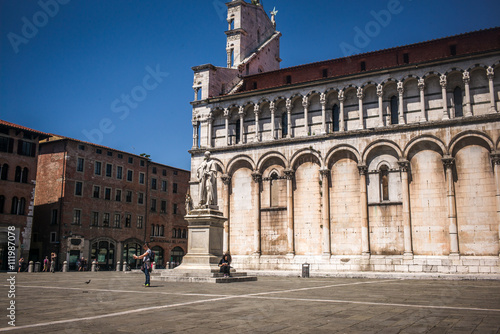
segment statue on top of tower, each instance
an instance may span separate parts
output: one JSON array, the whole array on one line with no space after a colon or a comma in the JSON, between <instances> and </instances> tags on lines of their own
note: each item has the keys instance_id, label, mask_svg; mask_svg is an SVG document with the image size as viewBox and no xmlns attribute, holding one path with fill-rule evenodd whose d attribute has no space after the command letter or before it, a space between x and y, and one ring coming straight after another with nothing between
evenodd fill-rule
<instances>
[{"instance_id":1,"label":"statue on top of tower","mask_svg":"<svg viewBox=\"0 0 500 334\"><path fill-rule=\"evenodd\" d=\"M260 6L261 5L260 0L251 0L251 3L254 5Z\"/></svg>"}]
</instances>

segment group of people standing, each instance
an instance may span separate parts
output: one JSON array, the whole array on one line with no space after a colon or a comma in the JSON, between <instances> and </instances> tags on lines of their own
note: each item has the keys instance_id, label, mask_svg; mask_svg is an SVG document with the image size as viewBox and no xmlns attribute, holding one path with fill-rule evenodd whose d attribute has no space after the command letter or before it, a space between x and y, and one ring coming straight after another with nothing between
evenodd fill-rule
<instances>
[{"instance_id":1,"label":"group of people standing","mask_svg":"<svg viewBox=\"0 0 500 334\"><path fill-rule=\"evenodd\" d=\"M57 259L57 254L53 252L52 251L50 261L46 255L45 258L43 261L43 272L48 272L50 269L50 272L54 273L56 269Z\"/></svg>"}]
</instances>

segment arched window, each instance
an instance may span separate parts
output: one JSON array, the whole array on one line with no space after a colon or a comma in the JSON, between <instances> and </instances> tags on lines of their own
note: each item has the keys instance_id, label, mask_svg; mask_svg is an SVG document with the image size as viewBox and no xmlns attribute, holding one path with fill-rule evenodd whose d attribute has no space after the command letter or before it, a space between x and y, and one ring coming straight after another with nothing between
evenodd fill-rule
<instances>
[{"instance_id":1,"label":"arched window","mask_svg":"<svg viewBox=\"0 0 500 334\"><path fill-rule=\"evenodd\" d=\"M278 174L275 171L271 173L270 178L270 207L274 207L278 206L279 202L279 187L277 183L278 178Z\"/></svg>"},{"instance_id":2,"label":"arched window","mask_svg":"<svg viewBox=\"0 0 500 334\"><path fill-rule=\"evenodd\" d=\"M1 168L0 179L3 180L7 180L8 176L8 173L9 165L5 163L0 167Z\"/></svg>"},{"instance_id":3,"label":"arched window","mask_svg":"<svg viewBox=\"0 0 500 334\"><path fill-rule=\"evenodd\" d=\"M187 231L188 230L184 229L182 231L182 237L183 239L187 239Z\"/></svg>"},{"instance_id":4,"label":"arched window","mask_svg":"<svg viewBox=\"0 0 500 334\"><path fill-rule=\"evenodd\" d=\"M340 113L339 108L337 104L335 104L332 109L332 120L333 122L332 127L332 131L337 132L335 131L339 131L340 119Z\"/></svg>"},{"instance_id":5,"label":"arched window","mask_svg":"<svg viewBox=\"0 0 500 334\"><path fill-rule=\"evenodd\" d=\"M387 166L383 164L380 168L380 186L381 200L384 201L388 201L389 199L389 170Z\"/></svg>"},{"instance_id":6,"label":"arched window","mask_svg":"<svg viewBox=\"0 0 500 334\"><path fill-rule=\"evenodd\" d=\"M235 125L235 142L236 144L240 142L241 126L240 122L238 119Z\"/></svg>"},{"instance_id":7,"label":"arched window","mask_svg":"<svg viewBox=\"0 0 500 334\"><path fill-rule=\"evenodd\" d=\"M17 197L13 197L12 199L11 210L11 214L17 214L17 210L19 202L18 198Z\"/></svg>"},{"instance_id":8,"label":"arched window","mask_svg":"<svg viewBox=\"0 0 500 334\"><path fill-rule=\"evenodd\" d=\"M20 166L17 166L15 172L15 176L14 181L17 182L21 182L21 178L22 170Z\"/></svg>"},{"instance_id":9,"label":"arched window","mask_svg":"<svg viewBox=\"0 0 500 334\"><path fill-rule=\"evenodd\" d=\"M154 236L155 229L155 225L153 224L152 223L151 232L151 236Z\"/></svg>"},{"instance_id":10,"label":"arched window","mask_svg":"<svg viewBox=\"0 0 500 334\"><path fill-rule=\"evenodd\" d=\"M159 232L159 227L161 226L157 225L155 227L155 236L159 236L160 235Z\"/></svg>"},{"instance_id":11,"label":"arched window","mask_svg":"<svg viewBox=\"0 0 500 334\"><path fill-rule=\"evenodd\" d=\"M288 116L287 112L284 112L282 115L281 120L282 138L286 138L288 135Z\"/></svg>"},{"instance_id":12,"label":"arched window","mask_svg":"<svg viewBox=\"0 0 500 334\"><path fill-rule=\"evenodd\" d=\"M197 138L198 142L197 143L197 147L200 147L201 145L201 139L200 135L201 131L201 124L198 120L197 125Z\"/></svg>"},{"instance_id":13,"label":"arched window","mask_svg":"<svg viewBox=\"0 0 500 334\"><path fill-rule=\"evenodd\" d=\"M398 112L399 114L398 107L398 97L394 96L392 96L390 100L390 106L391 120L391 124L398 124Z\"/></svg>"},{"instance_id":14,"label":"arched window","mask_svg":"<svg viewBox=\"0 0 500 334\"><path fill-rule=\"evenodd\" d=\"M455 113L455 117L463 117L463 101L462 90L461 88L457 86L454 90L453 93L454 101Z\"/></svg>"},{"instance_id":15,"label":"arched window","mask_svg":"<svg viewBox=\"0 0 500 334\"><path fill-rule=\"evenodd\" d=\"M160 246L156 246L151 249L154 251L155 255L154 262L155 262L157 266L163 266L164 264L164 250Z\"/></svg>"},{"instance_id":16,"label":"arched window","mask_svg":"<svg viewBox=\"0 0 500 334\"><path fill-rule=\"evenodd\" d=\"M177 236L177 231L174 227L174 229L172 229L172 238L176 238Z\"/></svg>"},{"instance_id":17,"label":"arched window","mask_svg":"<svg viewBox=\"0 0 500 334\"><path fill-rule=\"evenodd\" d=\"M182 263L182 259L184 255L184 251L180 247L176 247L170 251L170 262L174 264L173 265L172 267L174 267Z\"/></svg>"},{"instance_id":18,"label":"arched window","mask_svg":"<svg viewBox=\"0 0 500 334\"><path fill-rule=\"evenodd\" d=\"M163 238L164 234L164 225L161 225L160 230L159 236L162 236Z\"/></svg>"},{"instance_id":19,"label":"arched window","mask_svg":"<svg viewBox=\"0 0 500 334\"><path fill-rule=\"evenodd\" d=\"M101 270L113 270L114 266L115 256L115 246L114 242L108 241L100 241L92 243L91 252L91 259L96 259Z\"/></svg>"},{"instance_id":20,"label":"arched window","mask_svg":"<svg viewBox=\"0 0 500 334\"><path fill-rule=\"evenodd\" d=\"M23 168L22 173L21 182L24 183L28 183L28 168L24 167L26 168Z\"/></svg>"},{"instance_id":21,"label":"arched window","mask_svg":"<svg viewBox=\"0 0 500 334\"><path fill-rule=\"evenodd\" d=\"M0 214L3 213L4 213L4 212L5 196L1 195L0 196Z\"/></svg>"},{"instance_id":22,"label":"arched window","mask_svg":"<svg viewBox=\"0 0 500 334\"><path fill-rule=\"evenodd\" d=\"M17 214L20 215L24 215L25 213L25 208L26 202L25 198L21 198L19 202L19 204Z\"/></svg>"}]
</instances>

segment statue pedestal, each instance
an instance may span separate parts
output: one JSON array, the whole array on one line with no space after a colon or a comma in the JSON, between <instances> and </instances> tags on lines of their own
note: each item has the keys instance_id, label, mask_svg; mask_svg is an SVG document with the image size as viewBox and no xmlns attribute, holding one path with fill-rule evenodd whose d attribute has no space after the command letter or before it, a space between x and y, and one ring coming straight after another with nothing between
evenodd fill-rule
<instances>
[{"instance_id":1,"label":"statue pedestal","mask_svg":"<svg viewBox=\"0 0 500 334\"><path fill-rule=\"evenodd\" d=\"M184 257L181 265L174 269L174 272L183 273L190 273L200 275L209 275L215 272L219 272L218 264L223 254L223 239L224 223L227 219L223 216L222 212L214 208L210 208L193 209L185 218L188 222L188 248L187 253Z\"/></svg>"}]
</instances>

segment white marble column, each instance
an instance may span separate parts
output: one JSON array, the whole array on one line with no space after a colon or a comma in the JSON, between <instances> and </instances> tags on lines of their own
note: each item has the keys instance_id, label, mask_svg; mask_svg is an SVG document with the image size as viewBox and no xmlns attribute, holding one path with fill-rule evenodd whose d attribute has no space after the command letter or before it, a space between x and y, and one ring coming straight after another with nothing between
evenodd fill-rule
<instances>
[{"instance_id":1,"label":"white marble column","mask_svg":"<svg viewBox=\"0 0 500 334\"><path fill-rule=\"evenodd\" d=\"M400 160L398 162L400 169L401 174L402 196L402 205L403 225L404 247L404 255L406 258L413 257L412 244L411 216L410 207L410 200L408 176L409 174L409 162L406 160Z\"/></svg>"},{"instance_id":2,"label":"white marble column","mask_svg":"<svg viewBox=\"0 0 500 334\"><path fill-rule=\"evenodd\" d=\"M229 138L229 124L230 114L228 108L224 109L224 113L223 115L225 122L225 139L226 145L230 145Z\"/></svg>"},{"instance_id":3,"label":"white marble column","mask_svg":"<svg viewBox=\"0 0 500 334\"><path fill-rule=\"evenodd\" d=\"M345 131L345 123L344 108L344 104L345 98L343 89L338 92L339 108L339 132L341 132Z\"/></svg>"},{"instance_id":4,"label":"white marble column","mask_svg":"<svg viewBox=\"0 0 500 334\"><path fill-rule=\"evenodd\" d=\"M364 94L362 86L357 89L358 104L359 106L359 115L360 129L364 129L365 127L364 121L363 102Z\"/></svg>"},{"instance_id":5,"label":"white marble column","mask_svg":"<svg viewBox=\"0 0 500 334\"><path fill-rule=\"evenodd\" d=\"M304 96L302 101L302 105L304 109L304 121L305 131L304 136L306 136L310 135L308 117L308 112L309 102L309 98L306 96Z\"/></svg>"},{"instance_id":6,"label":"white marble column","mask_svg":"<svg viewBox=\"0 0 500 334\"><path fill-rule=\"evenodd\" d=\"M262 176L260 172L255 171L251 174L254 182L254 255L261 255L261 216L260 212L261 208L261 188Z\"/></svg>"},{"instance_id":7,"label":"white marble column","mask_svg":"<svg viewBox=\"0 0 500 334\"><path fill-rule=\"evenodd\" d=\"M442 96L443 114L442 119L445 120L449 120L450 118L448 113L447 94L447 79L446 75L441 75L440 78L440 85L442 89Z\"/></svg>"},{"instance_id":8,"label":"white marble column","mask_svg":"<svg viewBox=\"0 0 500 334\"><path fill-rule=\"evenodd\" d=\"M426 116L425 103L425 80L422 78L421 77L418 81L418 87L420 95L420 122L426 122L427 120Z\"/></svg>"},{"instance_id":9,"label":"white marble column","mask_svg":"<svg viewBox=\"0 0 500 334\"><path fill-rule=\"evenodd\" d=\"M383 115L383 86L380 84L377 85L378 106L378 116L379 120L378 123L378 127L382 127L384 126Z\"/></svg>"},{"instance_id":10,"label":"white marble column","mask_svg":"<svg viewBox=\"0 0 500 334\"><path fill-rule=\"evenodd\" d=\"M272 139L276 139L275 128L275 115L276 107L274 102L270 102L270 107L269 105L271 116L271 137Z\"/></svg>"},{"instance_id":11,"label":"white marble column","mask_svg":"<svg viewBox=\"0 0 500 334\"><path fill-rule=\"evenodd\" d=\"M259 115L260 113L258 104L257 104L255 105L254 105L255 123L255 131L254 142L256 142L260 141L259 130Z\"/></svg>"},{"instance_id":12,"label":"white marble column","mask_svg":"<svg viewBox=\"0 0 500 334\"><path fill-rule=\"evenodd\" d=\"M207 145L209 148L213 147L212 139L213 135L213 129L212 131L213 125L213 117L211 112L208 116L207 121Z\"/></svg>"},{"instance_id":13,"label":"white marble column","mask_svg":"<svg viewBox=\"0 0 500 334\"><path fill-rule=\"evenodd\" d=\"M494 165L494 172L496 191L496 197L497 217L498 231L498 235L499 245L500 243L500 154L496 153L498 154L493 154L491 155L491 159ZM500 247L499 249L499 257L500 255Z\"/></svg>"},{"instance_id":14,"label":"white marble column","mask_svg":"<svg viewBox=\"0 0 500 334\"><path fill-rule=\"evenodd\" d=\"M193 128L193 144L192 148L195 149L199 148L198 147L198 121L193 120L192 122Z\"/></svg>"},{"instance_id":15,"label":"white marble column","mask_svg":"<svg viewBox=\"0 0 500 334\"><path fill-rule=\"evenodd\" d=\"M399 107L398 105L399 113L399 124L406 124L404 114L404 101L403 97L404 91L404 87L403 82L399 81L397 84L397 88L399 100L398 101Z\"/></svg>"},{"instance_id":16,"label":"white marble column","mask_svg":"<svg viewBox=\"0 0 500 334\"><path fill-rule=\"evenodd\" d=\"M239 143L242 144L243 144L244 132L244 108L242 107L240 107L238 112L240 124L240 134Z\"/></svg>"},{"instance_id":17,"label":"white marble column","mask_svg":"<svg viewBox=\"0 0 500 334\"><path fill-rule=\"evenodd\" d=\"M361 237L362 251L362 255L366 256L370 256L369 237L368 214L367 181L366 183L367 165L358 165L358 168L360 176L360 204L361 230Z\"/></svg>"},{"instance_id":18,"label":"white marble column","mask_svg":"<svg viewBox=\"0 0 500 334\"><path fill-rule=\"evenodd\" d=\"M451 157L447 156L442 159L446 171L447 191L448 215L449 228L450 242L450 255L459 255L458 232L457 220L456 203L454 185L453 172L453 168L455 161L455 159Z\"/></svg>"},{"instance_id":19,"label":"white marble column","mask_svg":"<svg viewBox=\"0 0 500 334\"><path fill-rule=\"evenodd\" d=\"M327 133L326 122L326 95L325 93L321 93L320 98L320 103L322 110L322 127L321 134L325 134Z\"/></svg>"},{"instance_id":20,"label":"white marble column","mask_svg":"<svg viewBox=\"0 0 500 334\"><path fill-rule=\"evenodd\" d=\"M330 171L326 168L320 170L322 184L322 227L323 225L322 231L323 235L322 242L323 256L331 256L330 227L330 218L329 195L329 179Z\"/></svg>"},{"instance_id":21,"label":"white marble column","mask_svg":"<svg viewBox=\"0 0 500 334\"><path fill-rule=\"evenodd\" d=\"M464 71L463 74L463 79L465 90L465 117L469 117L472 116L472 111L470 93L470 74L468 71Z\"/></svg>"},{"instance_id":22,"label":"white marble column","mask_svg":"<svg viewBox=\"0 0 500 334\"><path fill-rule=\"evenodd\" d=\"M197 101L198 99L198 94L200 87L193 87L194 91L194 101Z\"/></svg>"},{"instance_id":23,"label":"white marble column","mask_svg":"<svg viewBox=\"0 0 500 334\"><path fill-rule=\"evenodd\" d=\"M291 99L287 99L286 101L287 119L287 129L288 131L287 138L291 138L292 136L292 124L291 117L292 103Z\"/></svg>"},{"instance_id":24,"label":"white marble column","mask_svg":"<svg viewBox=\"0 0 500 334\"><path fill-rule=\"evenodd\" d=\"M294 212L293 205L293 184L294 176L295 172L290 169L284 171L285 176L287 180L287 252L290 256L295 254L294 243L294 217L293 210Z\"/></svg>"},{"instance_id":25,"label":"white marble column","mask_svg":"<svg viewBox=\"0 0 500 334\"><path fill-rule=\"evenodd\" d=\"M224 200L223 215L227 219L224 224L223 247L223 252L230 252L230 241L229 237L230 233L230 218L229 216L230 198L231 176L225 174L220 177L223 183Z\"/></svg>"},{"instance_id":26,"label":"white marble column","mask_svg":"<svg viewBox=\"0 0 500 334\"><path fill-rule=\"evenodd\" d=\"M491 113L495 113L497 112L496 107L495 95L494 88L494 70L491 66L487 68L487 76L489 83L490 106L489 112L490 111Z\"/></svg>"}]
</instances>

